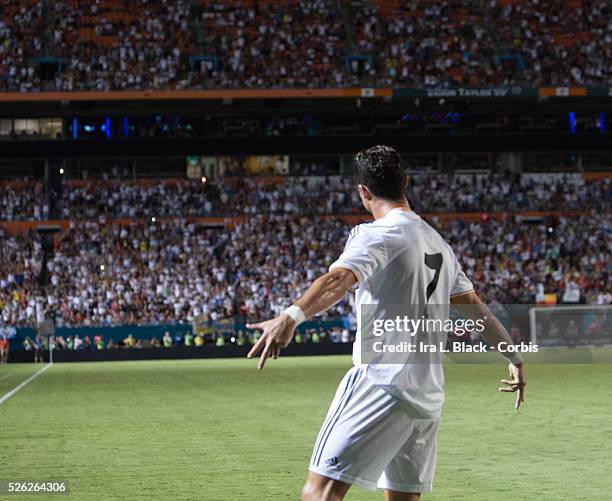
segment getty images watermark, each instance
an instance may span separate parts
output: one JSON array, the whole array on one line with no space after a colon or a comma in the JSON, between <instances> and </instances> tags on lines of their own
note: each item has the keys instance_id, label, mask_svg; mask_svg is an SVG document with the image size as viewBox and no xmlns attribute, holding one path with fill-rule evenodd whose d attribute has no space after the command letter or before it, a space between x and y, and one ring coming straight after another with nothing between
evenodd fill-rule
<instances>
[{"instance_id":1,"label":"getty images watermark","mask_svg":"<svg viewBox=\"0 0 612 501\"><path fill-rule=\"evenodd\" d=\"M388 305L384 304L361 305L361 363L395 364L442 363L444 356L473 363L499 361L499 357L487 356L489 352L498 352L508 358L517 353L526 356L539 356L536 362L593 362L591 354L585 355L586 349L612 344L612 310L611 306L599 307L570 307L566 306L548 307L533 305L502 304L496 303L483 310L475 305ZM512 342L487 343L487 329L491 329L492 322L499 322L510 334ZM579 349L564 353L563 357L549 355L556 350L569 347ZM467 358L461 354L472 354Z\"/></svg>"},{"instance_id":2,"label":"getty images watermark","mask_svg":"<svg viewBox=\"0 0 612 501\"><path fill-rule=\"evenodd\" d=\"M393 319L373 319L372 335L379 339L373 342L373 350L377 353L412 353L427 352L456 353L484 353L493 349L503 354L510 354L520 352L538 352L538 345L531 342L527 343L521 342L517 345L506 342L500 342L493 348L483 341L472 342L472 335L482 336L485 330L487 315L475 319L431 318L423 315L419 318L412 318L407 315L397 315ZM419 333L430 333L437 334L438 339L432 341L429 336L425 336L428 342L417 337ZM408 336L410 340L397 342L396 335ZM466 335L470 335L470 342L460 339ZM456 341L448 341L449 335L457 337ZM393 341L389 343L389 337L393 337Z\"/></svg>"}]
</instances>

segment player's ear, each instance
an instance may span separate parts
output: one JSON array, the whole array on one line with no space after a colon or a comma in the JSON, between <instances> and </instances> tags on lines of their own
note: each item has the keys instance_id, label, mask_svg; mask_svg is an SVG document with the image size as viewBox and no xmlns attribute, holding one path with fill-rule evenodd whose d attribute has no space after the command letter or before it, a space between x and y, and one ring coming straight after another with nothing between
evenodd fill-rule
<instances>
[{"instance_id":1,"label":"player's ear","mask_svg":"<svg viewBox=\"0 0 612 501\"><path fill-rule=\"evenodd\" d=\"M368 201L372 199L373 198L372 194L369 190L366 185L359 184L358 187L359 193L362 199L368 200Z\"/></svg>"},{"instance_id":2,"label":"player's ear","mask_svg":"<svg viewBox=\"0 0 612 501\"><path fill-rule=\"evenodd\" d=\"M401 190L405 193L407 190L408 183L409 181L409 177L408 175L404 175L403 177L402 186L403 190Z\"/></svg>"}]
</instances>

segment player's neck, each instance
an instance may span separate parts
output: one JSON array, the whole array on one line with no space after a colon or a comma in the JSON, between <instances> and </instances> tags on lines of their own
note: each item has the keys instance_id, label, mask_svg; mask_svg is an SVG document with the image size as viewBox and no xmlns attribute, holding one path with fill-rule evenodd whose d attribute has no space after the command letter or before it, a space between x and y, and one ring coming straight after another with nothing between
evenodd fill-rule
<instances>
[{"instance_id":1,"label":"player's neck","mask_svg":"<svg viewBox=\"0 0 612 501\"><path fill-rule=\"evenodd\" d=\"M394 201L381 199L372 200L370 206L371 212L375 220L384 217L391 211L398 208L403 210L410 211L411 207L406 199Z\"/></svg>"}]
</instances>

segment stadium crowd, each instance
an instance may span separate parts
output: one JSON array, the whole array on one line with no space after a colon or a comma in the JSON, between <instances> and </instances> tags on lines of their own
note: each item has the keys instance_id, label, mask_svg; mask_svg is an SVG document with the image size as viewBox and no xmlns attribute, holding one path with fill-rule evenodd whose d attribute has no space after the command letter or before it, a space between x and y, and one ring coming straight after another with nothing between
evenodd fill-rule
<instances>
[{"instance_id":1,"label":"stadium crowd","mask_svg":"<svg viewBox=\"0 0 612 501\"><path fill-rule=\"evenodd\" d=\"M322 218L314 222L312 217L261 215L251 217L229 229L210 229L184 219L132 224L124 226L102 222L71 222L69 229L56 237L52 251L44 260L42 237L35 233L10 235L2 231L0 238L0 315L4 324L19 326L34 325L46 315L53 314L58 326L84 325L151 324L190 322L196 317L215 321L239 316L250 320L265 318L282 310L331 264L342 250L350 226L339 220ZM597 215L564 218L533 224L510 215L503 223L492 219L476 223L431 220L454 247L468 275L485 298L502 302L541 302L552 295L556 301L608 304L612 301L609 285L611 266L612 220L609 212ZM328 314L335 316L347 316L351 304L343 302Z\"/></svg>"},{"instance_id":2,"label":"stadium crowd","mask_svg":"<svg viewBox=\"0 0 612 501\"><path fill-rule=\"evenodd\" d=\"M3 0L0 26L0 90L28 92L42 90L71 91L173 87L181 88L187 85L188 74L185 55L193 49L189 2L151 2L143 1L129 2L121 0L105 2L62 1L54 2L49 7L39 0ZM48 67L55 60L55 72L46 76L36 61L41 55L46 57Z\"/></svg>"},{"instance_id":3,"label":"stadium crowd","mask_svg":"<svg viewBox=\"0 0 612 501\"><path fill-rule=\"evenodd\" d=\"M413 86L444 87L450 85L463 85L478 86L510 84L514 76L505 77L504 73L494 66L495 54L495 42L482 19L482 7L475 2L442 1L438 2L398 2L398 7L402 4L401 9L384 14L376 3L360 8L355 7L356 41L359 53L369 54L376 63L364 67L365 77L377 85L388 86ZM353 2L360 6L362 2Z\"/></svg>"},{"instance_id":4,"label":"stadium crowd","mask_svg":"<svg viewBox=\"0 0 612 501\"><path fill-rule=\"evenodd\" d=\"M473 176L431 175L413 175L410 181L411 199L420 204L425 212L481 212L569 210L573 211L588 210L609 210L612 197L612 184L609 178L605 178L586 181L580 176L566 175L561 177L547 176L535 177L527 175L498 174L493 173L486 175Z\"/></svg>"},{"instance_id":5,"label":"stadium crowd","mask_svg":"<svg viewBox=\"0 0 612 501\"><path fill-rule=\"evenodd\" d=\"M229 231L205 228L185 220L123 226L88 222L78 225L74 223L56 240L54 250L46 265L48 285L41 286L38 279L42 268L43 247L37 234L11 236L3 234L1 240L0 309L5 322L12 325L32 324L49 312L54 312L59 325L137 324L179 322L188 322L203 315L212 321L239 316L258 318L283 308L294 295L303 292L306 282L325 270L342 248L346 228L341 221L322 220L315 226L309 218L268 217L256 216L236 225Z\"/></svg>"},{"instance_id":6,"label":"stadium crowd","mask_svg":"<svg viewBox=\"0 0 612 501\"><path fill-rule=\"evenodd\" d=\"M457 254L466 273L471 279L479 293L489 301L495 300L508 303L558 302L596 304L610 304L612 300L609 278L612 271L612 259L610 253L612 246L612 215L608 212L601 214L592 213L584 216L561 217L556 220L551 219L535 224L522 220L520 216L508 216L501 222L492 219L478 223L466 223L460 220L449 220L444 224L438 226Z\"/></svg>"},{"instance_id":7,"label":"stadium crowd","mask_svg":"<svg viewBox=\"0 0 612 501\"><path fill-rule=\"evenodd\" d=\"M524 61L525 67L523 74L524 81L539 84L553 83L560 85L604 84L610 83L612 76L609 62L612 51L612 5L608 0L592 0L587 2L577 1L564 3L531 1L527 2L492 2L492 17L495 21L495 32L501 42L512 51L521 55Z\"/></svg>"},{"instance_id":8,"label":"stadium crowd","mask_svg":"<svg viewBox=\"0 0 612 501\"><path fill-rule=\"evenodd\" d=\"M21 220L45 220L49 219L49 194L43 183L39 182L35 182L13 183L0 181L0 221Z\"/></svg>"},{"instance_id":9,"label":"stadium crowd","mask_svg":"<svg viewBox=\"0 0 612 501\"><path fill-rule=\"evenodd\" d=\"M85 90L186 88L398 86L431 87L508 85L610 85L612 77L608 63L612 49L612 8L606 0L583 2L523 2L492 0L487 2L448 0L437 2L422 0L338 3L327 0L310 0L292 3L245 1L162 2L115 0L91 2L75 1L3 0L0 15L0 91Z\"/></svg>"},{"instance_id":10,"label":"stadium crowd","mask_svg":"<svg viewBox=\"0 0 612 501\"><path fill-rule=\"evenodd\" d=\"M117 181L65 182L60 196L54 198L57 219L96 219L102 215L111 218L145 218L173 216L235 216L265 214L287 214L328 215L361 213L361 205L351 180L335 176L315 179L290 177L278 182L271 183L247 177L203 183L199 181L165 181L135 182ZM607 178L584 181L581 176L569 175L562 177L533 177L507 174L471 175L418 174L410 177L409 198L420 212L483 212L539 210L609 210L612 197L612 184ZM41 184L0 185L0 220L43 220L49 218L49 200Z\"/></svg>"},{"instance_id":11,"label":"stadium crowd","mask_svg":"<svg viewBox=\"0 0 612 501\"><path fill-rule=\"evenodd\" d=\"M337 3L326 0L310 0L301 2L268 4L255 2L251 5L233 2L201 2L201 27L203 31L203 46L200 51L207 57L200 65L201 71L195 72L192 84L197 86L230 88L247 87L308 87L345 86L345 75L341 62L344 51L344 31Z\"/></svg>"},{"instance_id":12,"label":"stadium crowd","mask_svg":"<svg viewBox=\"0 0 612 501\"><path fill-rule=\"evenodd\" d=\"M143 186L139 183L111 182L107 184L91 183L84 186L66 185L60 202L61 218L96 217L102 214L112 217L206 216L220 216L269 214L338 214L350 212L358 200L356 191L347 179L306 180L302 178L287 178L284 182L270 184L246 177L213 183L204 183L200 181L156 182Z\"/></svg>"}]
</instances>

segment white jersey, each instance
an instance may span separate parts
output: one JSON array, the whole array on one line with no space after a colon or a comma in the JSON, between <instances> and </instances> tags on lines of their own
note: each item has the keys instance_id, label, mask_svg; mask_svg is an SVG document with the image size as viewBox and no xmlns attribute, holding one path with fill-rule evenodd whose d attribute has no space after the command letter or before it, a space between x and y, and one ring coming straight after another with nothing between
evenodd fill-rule
<instances>
[{"instance_id":1,"label":"white jersey","mask_svg":"<svg viewBox=\"0 0 612 501\"><path fill-rule=\"evenodd\" d=\"M369 223L358 225L351 231L343 253L329 268L341 267L351 270L358 280L356 295L357 334L353 349L353 363L361 366L362 305L405 305L448 304L450 297L473 290L472 283L465 275L453 251L446 241L414 212L397 208L392 210L384 217ZM442 364L370 364L367 369L367 376L373 383L394 396L409 403L417 415L435 416L440 413L444 397L443 389L444 379Z\"/></svg>"}]
</instances>

